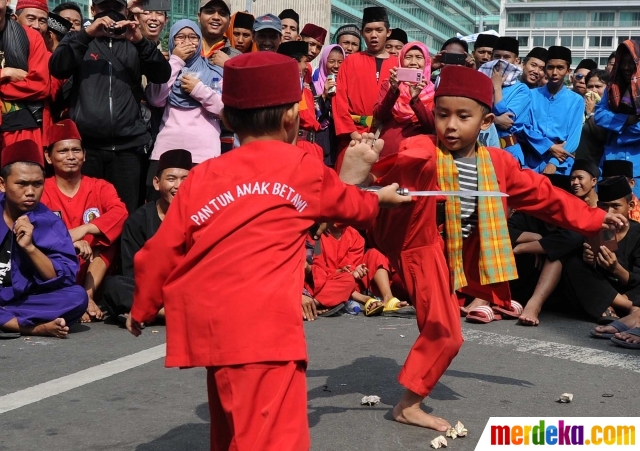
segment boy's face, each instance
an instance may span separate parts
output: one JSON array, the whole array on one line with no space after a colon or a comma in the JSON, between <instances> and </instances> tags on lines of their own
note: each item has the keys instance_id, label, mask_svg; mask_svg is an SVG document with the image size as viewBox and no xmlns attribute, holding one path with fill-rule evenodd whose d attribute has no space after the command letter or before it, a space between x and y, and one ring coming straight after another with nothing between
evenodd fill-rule
<instances>
[{"instance_id":1,"label":"boy's face","mask_svg":"<svg viewBox=\"0 0 640 451\"><path fill-rule=\"evenodd\" d=\"M436 99L435 114L435 126L438 139L449 151L453 152L467 149L471 146L475 146L479 134L481 130L487 130L492 124L494 115L490 113L485 115L483 108L477 101L464 97L442 96Z\"/></svg>"},{"instance_id":2,"label":"boy's face","mask_svg":"<svg viewBox=\"0 0 640 451\"><path fill-rule=\"evenodd\" d=\"M585 171L580 170L576 170L571 173L571 187L573 192L577 197L582 198L586 197L590 192L594 190L597 183L597 178L595 178L589 173Z\"/></svg>"},{"instance_id":3,"label":"boy's face","mask_svg":"<svg viewBox=\"0 0 640 451\"><path fill-rule=\"evenodd\" d=\"M523 67L523 77L525 82L531 85L537 85L544 76L544 69L545 65L544 61L532 57L527 60Z\"/></svg>"},{"instance_id":4,"label":"boy's face","mask_svg":"<svg viewBox=\"0 0 640 451\"><path fill-rule=\"evenodd\" d=\"M493 57L492 55L493 60L503 60L509 63L513 64L517 64L519 63L519 59L515 53L504 50L494 50L493 53Z\"/></svg>"},{"instance_id":5,"label":"boy's face","mask_svg":"<svg viewBox=\"0 0 640 451\"><path fill-rule=\"evenodd\" d=\"M628 219L629 217L629 212L634 206L634 201L627 201L626 197L620 199L615 200L608 202L598 202L598 207L606 212L611 213L617 213L622 215Z\"/></svg>"},{"instance_id":6,"label":"boy's face","mask_svg":"<svg viewBox=\"0 0 640 451\"><path fill-rule=\"evenodd\" d=\"M287 41L294 41L299 40L298 24L295 20L291 19L281 19L282 31L282 41L286 42Z\"/></svg>"},{"instance_id":7,"label":"boy's face","mask_svg":"<svg viewBox=\"0 0 640 451\"><path fill-rule=\"evenodd\" d=\"M480 68L484 63L489 62L492 58L493 49L490 47L478 47L473 52L473 56L475 60L477 68Z\"/></svg>"},{"instance_id":8,"label":"boy's face","mask_svg":"<svg viewBox=\"0 0 640 451\"><path fill-rule=\"evenodd\" d=\"M177 193L180 185L185 181L188 175L189 171L181 168L168 168L163 170L159 178L158 176L154 177L153 184L156 191L159 191L161 198L168 204L170 204Z\"/></svg>"},{"instance_id":9,"label":"boy's face","mask_svg":"<svg viewBox=\"0 0 640 451\"><path fill-rule=\"evenodd\" d=\"M360 47L360 39L355 36L349 34L345 34L339 37L338 43L345 51L346 54L350 54L358 52Z\"/></svg>"},{"instance_id":10,"label":"boy's face","mask_svg":"<svg viewBox=\"0 0 640 451\"><path fill-rule=\"evenodd\" d=\"M304 79L306 76L308 68L308 65L307 67L309 61L307 56L302 56L298 62L298 65L301 78Z\"/></svg>"},{"instance_id":11,"label":"boy's face","mask_svg":"<svg viewBox=\"0 0 640 451\"><path fill-rule=\"evenodd\" d=\"M384 22L373 22L365 25L362 31L362 35L369 53L379 53L383 51L385 47L386 41L391 32L391 30L387 28Z\"/></svg>"},{"instance_id":12,"label":"boy's face","mask_svg":"<svg viewBox=\"0 0 640 451\"><path fill-rule=\"evenodd\" d=\"M548 84L552 85L556 87L562 85L566 76L571 73L567 62L563 60L559 59L552 59L547 62L545 70L545 74L548 80Z\"/></svg>"},{"instance_id":13,"label":"boy's face","mask_svg":"<svg viewBox=\"0 0 640 451\"><path fill-rule=\"evenodd\" d=\"M320 53L322 49L323 44L313 38L307 36L303 36L302 40L308 43L309 48L308 59L309 62L313 61Z\"/></svg>"}]
</instances>

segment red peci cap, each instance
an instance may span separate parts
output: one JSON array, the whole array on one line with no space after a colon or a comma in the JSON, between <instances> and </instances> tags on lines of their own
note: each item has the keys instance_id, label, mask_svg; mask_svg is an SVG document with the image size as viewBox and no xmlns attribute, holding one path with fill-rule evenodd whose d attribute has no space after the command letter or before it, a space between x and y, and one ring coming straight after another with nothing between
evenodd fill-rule
<instances>
[{"instance_id":1,"label":"red peci cap","mask_svg":"<svg viewBox=\"0 0 640 451\"><path fill-rule=\"evenodd\" d=\"M39 0L18 0L15 8L17 12L22 9L31 8L39 9L45 12L49 13L49 9L48 6L47 1Z\"/></svg>"},{"instance_id":2,"label":"red peci cap","mask_svg":"<svg viewBox=\"0 0 640 451\"><path fill-rule=\"evenodd\" d=\"M326 38L327 30L312 23L307 23L304 27L300 33L300 35L306 36L314 39L324 45Z\"/></svg>"},{"instance_id":3,"label":"red peci cap","mask_svg":"<svg viewBox=\"0 0 640 451\"><path fill-rule=\"evenodd\" d=\"M66 119L54 124L48 128L45 143L47 147L51 146L60 141L72 139L82 140L81 136L75 123L71 119Z\"/></svg>"},{"instance_id":4,"label":"red peci cap","mask_svg":"<svg viewBox=\"0 0 640 451\"><path fill-rule=\"evenodd\" d=\"M457 65L445 65L440 72L440 81L435 93L435 98L443 96L450 96L470 98L479 102L491 108L493 103L493 84L490 78L477 70Z\"/></svg>"},{"instance_id":5,"label":"red peci cap","mask_svg":"<svg viewBox=\"0 0 640 451\"><path fill-rule=\"evenodd\" d=\"M18 141L4 148L0 157L0 163L1 167L18 162L26 162L35 163L44 168L44 157L43 150L39 147L37 143L31 140L21 140L23 141Z\"/></svg>"},{"instance_id":6,"label":"red peci cap","mask_svg":"<svg viewBox=\"0 0 640 451\"><path fill-rule=\"evenodd\" d=\"M239 55L228 61L225 65L225 77L222 101L225 106L240 109L252 109L284 105L300 102L302 95L302 90L298 63L290 57L273 52L256 52Z\"/></svg>"}]
</instances>

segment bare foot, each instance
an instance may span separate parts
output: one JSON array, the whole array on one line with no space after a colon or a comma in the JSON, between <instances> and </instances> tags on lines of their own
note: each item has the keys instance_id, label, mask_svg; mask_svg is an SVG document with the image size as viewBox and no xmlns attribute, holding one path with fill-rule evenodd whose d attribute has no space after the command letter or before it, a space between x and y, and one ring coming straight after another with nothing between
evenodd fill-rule
<instances>
[{"instance_id":1,"label":"bare foot","mask_svg":"<svg viewBox=\"0 0 640 451\"><path fill-rule=\"evenodd\" d=\"M490 306L490 302L479 298L475 298L469 305L465 307L461 307L460 310L466 314L467 314L471 311L477 307L482 306Z\"/></svg>"},{"instance_id":2,"label":"bare foot","mask_svg":"<svg viewBox=\"0 0 640 451\"><path fill-rule=\"evenodd\" d=\"M407 424L432 429L437 431L444 432L451 427L449 422L441 418L428 414L420 409L419 405L403 407L399 404L394 407L392 414L395 421L405 424Z\"/></svg>"},{"instance_id":3,"label":"bare foot","mask_svg":"<svg viewBox=\"0 0 640 451\"><path fill-rule=\"evenodd\" d=\"M24 329L20 330L23 335L48 336L59 338L66 338L69 332L69 328L63 318L58 318L53 321L35 326L32 328Z\"/></svg>"},{"instance_id":4,"label":"bare foot","mask_svg":"<svg viewBox=\"0 0 640 451\"><path fill-rule=\"evenodd\" d=\"M81 323L89 323L89 322L102 320L103 316L103 313L92 298L89 296L87 311L83 315L81 319Z\"/></svg>"},{"instance_id":5,"label":"bare foot","mask_svg":"<svg viewBox=\"0 0 640 451\"><path fill-rule=\"evenodd\" d=\"M524 309L521 315L518 319L518 324L525 326L539 326L539 320L538 316L540 312L540 309L531 306L527 304Z\"/></svg>"},{"instance_id":6,"label":"bare foot","mask_svg":"<svg viewBox=\"0 0 640 451\"><path fill-rule=\"evenodd\" d=\"M345 151L342 165L340 173L340 178L347 183L352 184L359 184L367 180L372 166L378 159L385 141L379 139L374 141L374 134L369 133L365 133L357 140L352 140Z\"/></svg>"}]
</instances>

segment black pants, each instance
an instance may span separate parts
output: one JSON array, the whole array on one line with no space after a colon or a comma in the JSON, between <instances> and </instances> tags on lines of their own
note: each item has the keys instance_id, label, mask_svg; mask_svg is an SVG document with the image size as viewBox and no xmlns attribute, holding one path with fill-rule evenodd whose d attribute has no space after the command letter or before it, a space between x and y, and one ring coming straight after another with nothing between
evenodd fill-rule
<instances>
[{"instance_id":1,"label":"black pants","mask_svg":"<svg viewBox=\"0 0 640 451\"><path fill-rule=\"evenodd\" d=\"M139 198L142 164L143 159L145 155L142 148L135 148L116 151L108 151L92 149L86 149L86 160L82 168L82 174L92 177L103 179L113 184L117 192L121 199L125 204L130 214L139 207Z\"/></svg>"},{"instance_id":2,"label":"black pants","mask_svg":"<svg viewBox=\"0 0 640 451\"><path fill-rule=\"evenodd\" d=\"M134 279L123 276L113 276L105 279L102 296L102 302L104 307L112 317L116 317L121 314L129 313L132 307L135 286Z\"/></svg>"}]
</instances>

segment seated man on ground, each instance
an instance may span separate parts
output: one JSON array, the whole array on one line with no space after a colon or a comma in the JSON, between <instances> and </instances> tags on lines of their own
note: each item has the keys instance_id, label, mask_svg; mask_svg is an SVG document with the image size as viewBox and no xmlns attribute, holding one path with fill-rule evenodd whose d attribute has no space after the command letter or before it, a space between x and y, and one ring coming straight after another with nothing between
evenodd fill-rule
<instances>
[{"instance_id":1,"label":"seated man on ground","mask_svg":"<svg viewBox=\"0 0 640 451\"><path fill-rule=\"evenodd\" d=\"M190 151L175 149L166 152L161 155L158 164L158 170L154 178L153 183L155 190L159 192L160 198L154 202L148 202L136 210L125 222L121 239L121 263L122 275L109 277L105 282L102 299L106 310L113 317L120 317L128 315L132 305L135 286L134 279L134 256L158 230L181 184L185 181L188 174L193 165ZM164 317L164 308L158 314L159 319Z\"/></svg>"},{"instance_id":2,"label":"seated man on ground","mask_svg":"<svg viewBox=\"0 0 640 451\"><path fill-rule=\"evenodd\" d=\"M581 250L584 239L582 235L565 229L561 229L543 221L521 212L515 212L508 220L509 232L517 265L518 279L509 282L512 296L515 301L521 302L526 305L519 318L519 324L526 326L539 326L539 314L544 304L553 293L561 279L563 262L568 256ZM570 177L558 174L547 175L554 186L561 188L568 192L571 190Z\"/></svg>"},{"instance_id":3,"label":"seated man on ground","mask_svg":"<svg viewBox=\"0 0 640 451\"><path fill-rule=\"evenodd\" d=\"M602 178L605 179L618 176L625 176L632 190L634 189L636 182L634 175L633 164L631 161L623 160L605 160L602 165ZM632 193L633 206L629 213L629 219L636 221L640 221L640 202L634 193Z\"/></svg>"},{"instance_id":4,"label":"seated man on ground","mask_svg":"<svg viewBox=\"0 0 640 451\"><path fill-rule=\"evenodd\" d=\"M0 335L15 334L49 336L65 338L69 331L69 326L78 321L87 307L87 293L75 284L78 262L71 239L63 222L40 202L44 185L44 162L41 148L33 141L25 140L9 145L2 151L0 177L0 209L3 219L0 224Z\"/></svg>"},{"instance_id":5,"label":"seated man on ground","mask_svg":"<svg viewBox=\"0 0 640 451\"><path fill-rule=\"evenodd\" d=\"M306 288L317 303L317 307L330 309L352 299L365 305L365 316L370 316L383 314L392 316L416 313L407 302L402 302L395 298L391 290L390 277L391 270L388 259L376 249L364 250L365 240L354 227L346 227L331 223L320 237L319 242L320 249L316 252L312 264L306 266L307 276ZM382 300L363 294L368 291L376 292Z\"/></svg>"},{"instance_id":6,"label":"seated man on ground","mask_svg":"<svg viewBox=\"0 0 640 451\"><path fill-rule=\"evenodd\" d=\"M569 299L580 306L588 315L595 319L599 319L612 307L618 314L626 314L640 307L640 224L630 220L628 224L616 233L617 249L611 250L602 243L597 250L588 243L584 243L584 250L582 258L576 256L567 259L563 269L563 273L567 284ZM609 178L598 183L599 199L598 204L600 208L608 212L618 213L628 217L628 211L633 205L631 198L631 189L625 177L621 176L616 178ZM615 332L627 330L615 321L608 327L595 329L592 334L599 337L610 338Z\"/></svg>"},{"instance_id":7,"label":"seated man on ground","mask_svg":"<svg viewBox=\"0 0 640 451\"><path fill-rule=\"evenodd\" d=\"M121 201L113 185L107 181L82 175L81 170L86 157L79 132L74 122L68 119L52 125L48 131L46 156L47 162L53 166L54 176L45 181L42 203L60 217L68 229L80 259L80 268L77 278L77 283L83 286L88 296L88 308L81 321L88 322L103 319L102 309L96 304L96 294L117 254L117 242L128 214L125 204Z\"/></svg>"},{"instance_id":8,"label":"seated man on ground","mask_svg":"<svg viewBox=\"0 0 640 451\"><path fill-rule=\"evenodd\" d=\"M572 168L570 176L571 178L571 188L574 195L583 200L591 207L596 207L598 203L598 195L595 188L601 173L597 165L588 160L582 159L576 159Z\"/></svg>"}]
</instances>

